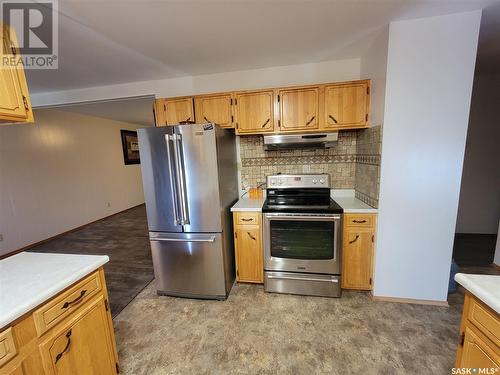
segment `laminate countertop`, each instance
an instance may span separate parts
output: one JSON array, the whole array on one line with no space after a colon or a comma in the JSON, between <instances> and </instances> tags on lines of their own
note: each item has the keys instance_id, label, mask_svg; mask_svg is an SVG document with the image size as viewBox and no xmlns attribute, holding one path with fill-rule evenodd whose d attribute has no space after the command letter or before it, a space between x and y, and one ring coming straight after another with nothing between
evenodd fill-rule
<instances>
[{"instance_id":1,"label":"laminate countertop","mask_svg":"<svg viewBox=\"0 0 500 375\"><path fill-rule=\"evenodd\" d=\"M261 198L251 198L243 197L245 198L240 198L236 203L236 204L231 207L231 211L234 212L261 212L265 199L265 197Z\"/></svg>"},{"instance_id":2,"label":"laminate countertop","mask_svg":"<svg viewBox=\"0 0 500 375\"><path fill-rule=\"evenodd\" d=\"M82 278L96 270L109 261L109 256L104 256L65 254L61 254L22 252L0 261L0 330L54 296Z\"/></svg>"},{"instance_id":3,"label":"laminate countertop","mask_svg":"<svg viewBox=\"0 0 500 375\"><path fill-rule=\"evenodd\" d=\"M331 196L343 209L345 213L377 213L377 209L370 206L355 197L353 189L332 189ZM243 212L247 211L261 212L265 199L265 198L253 198L243 197L231 208L232 213L238 211Z\"/></svg>"},{"instance_id":4,"label":"laminate countertop","mask_svg":"<svg viewBox=\"0 0 500 375\"><path fill-rule=\"evenodd\" d=\"M469 274L457 273L455 276L455 280L478 299L498 313L500 315L500 276L494 275L485 275Z\"/></svg>"}]
</instances>

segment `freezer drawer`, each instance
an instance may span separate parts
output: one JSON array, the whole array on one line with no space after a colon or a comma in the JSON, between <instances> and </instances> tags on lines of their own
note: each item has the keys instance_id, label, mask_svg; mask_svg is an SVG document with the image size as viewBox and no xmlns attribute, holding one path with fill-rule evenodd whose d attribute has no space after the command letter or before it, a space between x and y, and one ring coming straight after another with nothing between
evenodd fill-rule
<instances>
[{"instance_id":1,"label":"freezer drawer","mask_svg":"<svg viewBox=\"0 0 500 375\"><path fill-rule=\"evenodd\" d=\"M193 234L185 233L162 233L150 232L150 239L155 277L156 278L158 294L194 298L219 299L225 299L230 291L226 289L222 233Z\"/></svg>"}]
</instances>

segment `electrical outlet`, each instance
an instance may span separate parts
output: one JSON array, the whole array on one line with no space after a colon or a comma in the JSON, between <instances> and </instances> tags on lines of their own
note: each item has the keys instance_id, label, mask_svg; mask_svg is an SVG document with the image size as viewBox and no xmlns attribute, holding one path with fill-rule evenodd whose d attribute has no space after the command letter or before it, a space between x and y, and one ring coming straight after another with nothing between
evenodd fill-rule
<instances>
[{"instance_id":1,"label":"electrical outlet","mask_svg":"<svg viewBox=\"0 0 500 375\"><path fill-rule=\"evenodd\" d=\"M111 203L109 202L107 202L107 207L111 207Z\"/></svg>"},{"instance_id":2,"label":"electrical outlet","mask_svg":"<svg viewBox=\"0 0 500 375\"><path fill-rule=\"evenodd\" d=\"M0 242L3 241L3 234L0 234Z\"/></svg>"}]
</instances>

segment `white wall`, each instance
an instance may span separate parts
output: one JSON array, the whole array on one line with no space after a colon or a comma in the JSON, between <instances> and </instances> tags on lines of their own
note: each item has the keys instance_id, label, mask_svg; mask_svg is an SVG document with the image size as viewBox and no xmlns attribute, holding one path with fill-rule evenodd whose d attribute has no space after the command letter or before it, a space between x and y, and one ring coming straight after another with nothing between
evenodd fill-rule
<instances>
[{"instance_id":1,"label":"white wall","mask_svg":"<svg viewBox=\"0 0 500 375\"><path fill-rule=\"evenodd\" d=\"M296 65L212 74L151 81L138 82L81 89L37 94L32 95L31 99L34 107L47 105L136 96L153 94L159 97L168 97L227 91L265 88L316 83L353 80L359 79L360 67L360 59L354 59L338 60Z\"/></svg>"},{"instance_id":2,"label":"white wall","mask_svg":"<svg viewBox=\"0 0 500 375\"><path fill-rule=\"evenodd\" d=\"M380 189L378 233L377 237L374 282L374 296L441 301L446 300L466 135L481 11L390 23Z\"/></svg>"},{"instance_id":3,"label":"white wall","mask_svg":"<svg viewBox=\"0 0 500 375\"><path fill-rule=\"evenodd\" d=\"M474 82L469 125L467 137L459 204L456 233L480 233L493 234L497 233L500 214L500 154L498 150L500 138L500 117L499 113L500 93L500 75L476 75Z\"/></svg>"},{"instance_id":4,"label":"white wall","mask_svg":"<svg viewBox=\"0 0 500 375\"><path fill-rule=\"evenodd\" d=\"M139 165L124 165L120 134L120 129L135 129L137 125L119 122L88 116L51 110L36 110L34 114L37 123L0 126L0 232L3 236L3 240L0 244L0 255L23 247L144 202L140 169Z\"/></svg>"},{"instance_id":5,"label":"white wall","mask_svg":"<svg viewBox=\"0 0 500 375\"><path fill-rule=\"evenodd\" d=\"M360 65L360 79L371 79L371 93L370 114L369 121L372 126L383 125L384 115L386 84L387 60L389 33L389 27L387 26L380 30L374 38L366 53L361 56Z\"/></svg>"}]
</instances>

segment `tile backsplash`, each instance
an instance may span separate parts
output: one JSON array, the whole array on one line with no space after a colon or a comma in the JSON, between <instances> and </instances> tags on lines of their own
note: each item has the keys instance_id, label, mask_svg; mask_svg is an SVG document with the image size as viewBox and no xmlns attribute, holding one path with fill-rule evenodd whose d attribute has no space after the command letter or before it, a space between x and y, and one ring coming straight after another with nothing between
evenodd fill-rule
<instances>
[{"instance_id":1,"label":"tile backsplash","mask_svg":"<svg viewBox=\"0 0 500 375\"><path fill-rule=\"evenodd\" d=\"M285 174L320 173L328 173L331 177L332 187L339 189L355 189L357 197L367 203L376 207L378 203L378 186L380 158L380 126L364 130L339 132L338 142L330 149L305 149L270 151L264 151L263 136L248 136L240 137L240 152L241 162L240 166L242 190L265 184L266 176L280 173Z\"/></svg>"}]
</instances>

